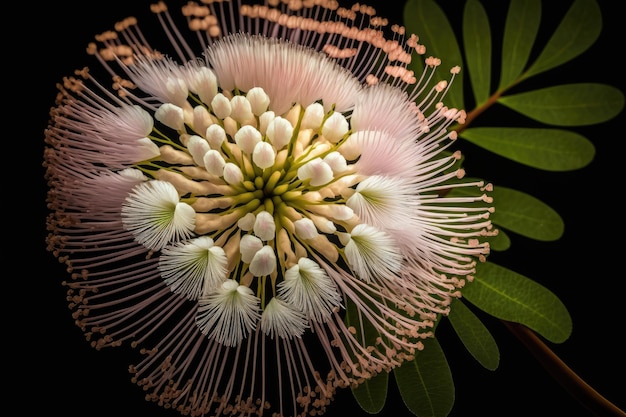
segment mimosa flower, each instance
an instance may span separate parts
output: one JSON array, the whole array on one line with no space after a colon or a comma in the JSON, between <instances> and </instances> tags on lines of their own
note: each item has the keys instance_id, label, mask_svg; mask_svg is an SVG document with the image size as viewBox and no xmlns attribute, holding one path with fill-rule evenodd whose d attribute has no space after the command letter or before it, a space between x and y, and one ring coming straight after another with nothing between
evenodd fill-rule
<instances>
[{"instance_id":1,"label":"mimosa flower","mask_svg":"<svg viewBox=\"0 0 626 417\"><path fill-rule=\"evenodd\" d=\"M414 74L406 66L425 52L416 35L407 35L401 26L390 26L367 5L345 8L332 1L269 1L263 6L224 0L185 4L182 9L188 37L162 2L152 7L172 45L169 53L153 48L132 17L118 23L113 31L99 35L88 50L113 77L110 86L85 68L63 81L46 135L45 162L49 184L49 248L71 271L68 296L76 322L96 349L129 343L141 347L146 358L130 368L135 382L146 389L149 399L187 415L313 415L323 413L339 388L354 386L412 359L452 301L490 251L484 237L491 234L489 184L463 179L459 153L452 149L456 135L447 127L464 119L464 112L442 104L449 82L430 82L441 61L427 57L424 74ZM467 188L466 197L447 195L453 188ZM459 69L451 69L450 83Z\"/></svg>"}]
</instances>

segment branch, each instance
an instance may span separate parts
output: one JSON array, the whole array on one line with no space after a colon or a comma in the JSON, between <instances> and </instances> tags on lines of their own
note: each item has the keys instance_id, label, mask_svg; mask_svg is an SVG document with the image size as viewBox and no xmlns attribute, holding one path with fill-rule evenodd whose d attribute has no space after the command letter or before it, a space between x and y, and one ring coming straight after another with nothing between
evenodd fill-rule
<instances>
[{"instance_id":1,"label":"branch","mask_svg":"<svg viewBox=\"0 0 626 417\"><path fill-rule=\"evenodd\" d=\"M566 391L578 401L595 416L603 416L626 417L626 413L597 392L582 379L557 356L532 330L521 324L502 320L505 325L526 347L539 362L551 375L556 380L563 386Z\"/></svg>"}]
</instances>

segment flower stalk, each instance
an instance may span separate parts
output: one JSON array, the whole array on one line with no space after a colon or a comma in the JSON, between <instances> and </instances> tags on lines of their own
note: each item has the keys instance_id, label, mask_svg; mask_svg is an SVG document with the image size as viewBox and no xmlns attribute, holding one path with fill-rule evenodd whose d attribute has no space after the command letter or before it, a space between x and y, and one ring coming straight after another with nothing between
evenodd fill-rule
<instances>
[{"instance_id":1,"label":"flower stalk","mask_svg":"<svg viewBox=\"0 0 626 417\"><path fill-rule=\"evenodd\" d=\"M626 412L622 410L599 393L570 368L567 364L546 345L537 334L523 324L502 320L502 322L507 328L529 351L548 373L576 400L584 407L595 416L600 417L605 416L622 417L626 416Z\"/></svg>"}]
</instances>

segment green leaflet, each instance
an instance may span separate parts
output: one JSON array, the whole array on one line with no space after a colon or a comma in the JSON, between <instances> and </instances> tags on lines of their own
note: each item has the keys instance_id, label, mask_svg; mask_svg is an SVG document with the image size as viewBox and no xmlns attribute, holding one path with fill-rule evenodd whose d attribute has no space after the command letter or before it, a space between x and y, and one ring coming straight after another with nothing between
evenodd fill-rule
<instances>
[{"instance_id":1,"label":"green leaflet","mask_svg":"<svg viewBox=\"0 0 626 417\"><path fill-rule=\"evenodd\" d=\"M496 185L490 195L493 199L493 204L495 211L490 217L494 224L523 236L540 241L552 241L557 240L562 236L564 229L564 222L558 213L550 207L536 198L526 193L509 188ZM466 196L471 195L476 196L480 194L479 190L472 190L453 188L449 194L451 196ZM505 250L510 245L509 241L499 242L490 236L489 242L496 242L501 245L506 245ZM478 179L467 177L467 181L477 181Z\"/></svg>"},{"instance_id":2,"label":"green leaflet","mask_svg":"<svg viewBox=\"0 0 626 417\"><path fill-rule=\"evenodd\" d=\"M460 133L461 137L478 146L519 163L548 171L566 171L578 169L587 165L592 161L595 154L595 147L589 140L579 134L569 131L559 129L488 127L466 129Z\"/></svg>"},{"instance_id":3,"label":"green leaflet","mask_svg":"<svg viewBox=\"0 0 626 417\"><path fill-rule=\"evenodd\" d=\"M464 304L462 300L453 300L448 318L454 330L466 348L475 359L484 367L490 370L494 370L498 368L500 356L497 344L488 330L476 315Z\"/></svg>"},{"instance_id":4,"label":"green leaflet","mask_svg":"<svg viewBox=\"0 0 626 417\"><path fill-rule=\"evenodd\" d=\"M463 62L459 46L449 21L447 17L439 5L433 0L409 0L405 3L403 15L406 32L418 34L421 43L427 46L427 56L435 56L442 59L442 64L436 72L434 79L441 80L449 80L451 74L446 70L458 65L463 67ZM464 108L463 85L463 77L459 75L455 79L446 96L445 100L447 107ZM422 73L424 64L422 57L418 59L413 59L408 68L418 74Z\"/></svg>"},{"instance_id":5,"label":"green leaflet","mask_svg":"<svg viewBox=\"0 0 626 417\"><path fill-rule=\"evenodd\" d=\"M495 251L504 251L509 249L511 245L511 241L509 237L505 232L505 231L500 229L498 234L495 236L490 236L485 239L490 243L490 248Z\"/></svg>"},{"instance_id":6,"label":"green leaflet","mask_svg":"<svg viewBox=\"0 0 626 417\"><path fill-rule=\"evenodd\" d=\"M375 414L381 411L384 406L386 399L388 387L388 373L381 373L367 380L356 388L351 388L353 396L362 409L368 413ZM348 326L353 326L357 329L356 338L362 338L366 341L365 345L374 345L375 341L379 334L371 323L367 320L361 320L359 316L359 312L354 302L349 299L346 302L346 314L345 321ZM363 334L361 334L361 321L363 325Z\"/></svg>"},{"instance_id":7,"label":"green leaflet","mask_svg":"<svg viewBox=\"0 0 626 417\"><path fill-rule=\"evenodd\" d=\"M355 388L352 388L352 393L361 408L368 413L373 414L379 413L384 406L387 394L389 374L387 372L383 372L367 380Z\"/></svg>"},{"instance_id":8,"label":"green leaflet","mask_svg":"<svg viewBox=\"0 0 626 417\"><path fill-rule=\"evenodd\" d=\"M595 0L576 0L570 8L537 59L528 70L524 73L523 78L527 78L561 65L586 51L599 37L602 27L602 18L600 8Z\"/></svg>"},{"instance_id":9,"label":"green leaflet","mask_svg":"<svg viewBox=\"0 0 626 417\"><path fill-rule=\"evenodd\" d=\"M511 0L508 11L505 24L504 31L502 51L502 63L500 71L500 84L498 89L502 90L514 84L527 65L530 54L538 32L541 18L541 0Z\"/></svg>"},{"instance_id":10,"label":"green leaflet","mask_svg":"<svg viewBox=\"0 0 626 417\"><path fill-rule=\"evenodd\" d=\"M491 217L494 224L523 236L540 241L553 241L557 240L562 236L564 229L564 224L562 219L556 211L536 198L526 193L505 187L499 186L495 186L493 191L490 194L493 198L495 210Z\"/></svg>"},{"instance_id":11,"label":"green leaflet","mask_svg":"<svg viewBox=\"0 0 626 417\"><path fill-rule=\"evenodd\" d=\"M506 268L489 262L478 264L474 281L463 289L463 297L480 309L497 318L523 324L539 333L548 340L555 343L561 343L568 339L572 330L572 323L570 315L564 305L551 291L534 281Z\"/></svg>"},{"instance_id":12,"label":"green leaflet","mask_svg":"<svg viewBox=\"0 0 626 417\"><path fill-rule=\"evenodd\" d=\"M528 117L543 123L562 126L582 126L602 123L611 119L621 112L624 106L624 94L618 89L608 85L593 83L577 83L550 87L518 94L499 97L498 102Z\"/></svg>"},{"instance_id":13,"label":"green leaflet","mask_svg":"<svg viewBox=\"0 0 626 417\"><path fill-rule=\"evenodd\" d=\"M403 364L393 371L394 376L401 395L408 409L418 417L444 417L448 415L454 405L455 389L451 372L446 358L438 341L434 337L424 341L424 350L417 352L414 360Z\"/></svg>"},{"instance_id":14,"label":"green leaflet","mask_svg":"<svg viewBox=\"0 0 626 417\"><path fill-rule=\"evenodd\" d=\"M484 8L478 0L468 0L465 5L463 17L463 43L465 51L468 72L476 102L480 104L487 101L490 95L490 89L492 62L491 58L492 52L492 47L490 27L488 18Z\"/></svg>"}]
</instances>

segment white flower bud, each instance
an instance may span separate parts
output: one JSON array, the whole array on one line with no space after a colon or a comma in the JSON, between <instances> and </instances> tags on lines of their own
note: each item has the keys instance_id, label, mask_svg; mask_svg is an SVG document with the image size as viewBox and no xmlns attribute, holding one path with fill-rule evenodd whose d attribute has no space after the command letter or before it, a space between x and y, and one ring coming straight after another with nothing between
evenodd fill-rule
<instances>
[{"instance_id":1,"label":"white flower bud","mask_svg":"<svg viewBox=\"0 0 626 417\"><path fill-rule=\"evenodd\" d=\"M310 185L315 186L325 185L333 179L333 175L332 168L319 157L308 162L299 168L297 172L298 177L302 180L310 179Z\"/></svg>"},{"instance_id":2,"label":"white flower bud","mask_svg":"<svg viewBox=\"0 0 626 417\"><path fill-rule=\"evenodd\" d=\"M240 240L240 248L241 260L245 263L249 264L252 260L255 254L263 247L263 243L259 238L252 235L244 235Z\"/></svg>"},{"instance_id":3,"label":"white flower bud","mask_svg":"<svg viewBox=\"0 0 626 417\"><path fill-rule=\"evenodd\" d=\"M190 89L197 94L204 103L211 103L212 100L218 92L217 79L213 71L209 68L205 66L200 66L195 69L190 80Z\"/></svg>"},{"instance_id":4,"label":"white flower bud","mask_svg":"<svg viewBox=\"0 0 626 417\"><path fill-rule=\"evenodd\" d=\"M217 93L211 101L210 105L212 110L216 117L223 119L231 115L231 103L229 99L221 93Z\"/></svg>"},{"instance_id":5,"label":"white flower bud","mask_svg":"<svg viewBox=\"0 0 626 417\"><path fill-rule=\"evenodd\" d=\"M155 157L160 155L160 151L159 148L153 141L146 137L145 137L138 140L135 148L135 152L138 160L147 160Z\"/></svg>"},{"instance_id":6,"label":"white flower bud","mask_svg":"<svg viewBox=\"0 0 626 417\"><path fill-rule=\"evenodd\" d=\"M367 142L369 135L373 135L373 133L368 131L360 131L352 134L343 142L338 151L343 155L346 160L353 161L359 157L361 153L361 148L363 144Z\"/></svg>"},{"instance_id":7,"label":"white flower bud","mask_svg":"<svg viewBox=\"0 0 626 417\"><path fill-rule=\"evenodd\" d=\"M257 237L264 241L268 241L274 239L276 230L274 219L272 215L266 211L261 211L256 217L253 231Z\"/></svg>"},{"instance_id":8,"label":"white flower bud","mask_svg":"<svg viewBox=\"0 0 626 417\"><path fill-rule=\"evenodd\" d=\"M349 130L349 125L345 117L341 113L335 112L324 122L322 130L322 134L329 142L333 143L337 143Z\"/></svg>"},{"instance_id":9,"label":"white flower bud","mask_svg":"<svg viewBox=\"0 0 626 417\"><path fill-rule=\"evenodd\" d=\"M211 174L218 176L222 176L224 172L225 165L226 163L222 155L216 150L210 149L205 154L203 160L203 165L207 171Z\"/></svg>"},{"instance_id":10,"label":"white flower bud","mask_svg":"<svg viewBox=\"0 0 626 417\"><path fill-rule=\"evenodd\" d=\"M261 133L262 135L266 135L267 129L270 123L274 120L276 114L272 111L267 111L265 112L259 116L259 125L258 129Z\"/></svg>"},{"instance_id":11,"label":"white flower bud","mask_svg":"<svg viewBox=\"0 0 626 417\"><path fill-rule=\"evenodd\" d=\"M254 127L249 125L245 125L240 128L235 134L234 138L237 145L243 152L249 155L252 154L257 143L258 143L262 140L262 136L260 132Z\"/></svg>"},{"instance_id":12,"label":"white flower bud","mask_svg":"<svg viewBox=\"0 0 626 417\"><path fill-rule=\"evenodd\" d=\"M314 223L311 219L307 218L302 218L294 222L295 230L295 234L299 237L305 240L312 239L319 235L318 231Z\"/></svg>"},{"instance_id":13,"label":"white flower bud","mask_svg":"<svg viewBox=\"0 0 626 417\"><path fill-rule=\"evenodd\" d=\"M279 150L285 146L289 143L293 135L293 127L288 120L278 116L268 125L266 134L276 149Z\"/></svg>"},{"instance_id":14,"label":"white flower bud","mask_svg":"<svg viewBox=\"0 0 626 417\"><path fill-rule=\"evenodd\" d=\"M244 96L236 95L231 100L231 112L230 117L242 124L248 122L254 118L254 115L252 111L250 102Z\"/></svg>"},{"instance_id":15,"label":"white flower bud","mask_svg":"<svg viewBox=\"0 0 626 417\"><path fill-rule=\"evenodd\" d=\"M254 276L259 277L269 275L276 270L276 263L277 265L276 257L274 251L271 247L266 245L258 251L257 251L249 265L249 270Z\"/></svg>"},{"instance_id":16,"label":"white flower bud","mask_svg":"<svg viewBox=\"0 0 626 417\"><path fill-rule=\"evenodd\" d=\"M323 106L319 103L315 102L306 107L301 123L301 129L312 129L317 130L321 125L325 114Z\"/></svg>"},{"instance_id":17,"label":"white flower bud","mask_svg":"<svg viewBox=\"0 0 626 417\"><path fill-rule=\"evenodd\" d=\"M186 103L188 96L188 88L186 83L183 79L171 77L168 77L165 84L166 94L168 99L173 103L180 106L184 105Z\"/></svg>"},{"instance_id":18,"label":"white flower bud","mask_svg":"<svg viewBox=\"0 0 626 417\"><path fill-rule=\"evenodd\" d=\"M255 220L255 215L252 213L247 213L246 215L239 219L237 224L240 229L244 231L251 231L253 228Z\"/></svg>"},{"instance_id":19,"label":"white flower bud","mask_svg":"<svg viewBox=\"0 0 626 417\"><path fill-rule=\"evenodd\" d=\"M337 220L347 220L351 219L354 215L353 210L349 207L345 205L335 204L326 206L328 209L327 213L329 217L333 218Z\"/></svg>"},{"instance_id":20,"label":"white flower bud","mask_svg":"<svg viewBox=\"0 0 626 417\"><path fill-rule=\"evenodd\" d=\"M227 162L224 167L223 174L224 179L228 184L233 185L237 185L243 183L243 174L240 168L235 163Z\"/></svg>"},{"instance_id":21,"label":"white flower bud","mask_svg":"<svg viewBox=\"0 0 626 417\"><path fill-rule=\"evenodd\" d=\"M192 118L193 129L197 132L205 132L206 130L212 123L211 117L207 109L203 106L195 106L193 109L193 120Z\"/></svg>"},{"instance_id":22,"label":"white flower bud","mask_svg":"<svg viewBox=\"0 0 626 417\"><path fill-rule=\"evenodd\" d=\"M184 127L184 116L183 109L171 103L164 103L157 109L154 115L155 119L167 126L178 131L182 130Z\"/></svg>"},{"instance_id":23,"label":"white flower bud","mask_svg":"<svg viewBox=\"0 0 626 417\"><path fill-rule=\"evenodd\" d=\"M205 136L208 142L212 149L220 149L221 145L226 139L226 134L224 129L220 125L216 124L212 124L206 129Z\"/></svg>"},{"instance_id":24,"label":"white flower bud","mask_svg":"<svg viewBox=\"0 0 626 417\"><path fill-rule=\"evenodd\" d=\"M336 151L333 151L323 158L323 161L328 164L331 168L334 174L340 174L346 171L348 167L347 166L347 162L344 156L340 153Z\"/></svg>"},{"instance_id":25,"label":"white flower bud","mask_svg":"<svg viewBox=\"0 0 626 417\"><path fill-rule=\"evenodd\" d=\"M254 87L250 89L246 95L247 100L250 102L251 110L254 115L259 116L266 111L269 105L270 101L269 97L261 87Z\"/></svg>"},{"instance_id":26,"label":"white flower bud","mask_svg":"<svg viewBox=\"0 0 626 417\"><path fill-rule=\"evenodd\" d=\"M310 214L310 218L314 223L317 229L324 233L330 234L334 234L337 230L337 229L333 222L325 217L312 214Z\"/></svg>"},{"instance_id":27,"label":"white flower bud","mask_svg":"<svg viewBox=\"0 0 626 417\"><path fill-rule=\"evenodd\" d=\"M265 142L260 142L255 145L252 157L253 161L259 168L263 169L268 168L274 165L276 154L273 148L269 143Z\"/></svg>"},{"instance_id":28,"label":"white flower bud","mask_svg":"<svg viewBox=\"0 0 626 417\"><path fill-rule=\"evenodd\" d=\"M193 158L195 164L199 166L204 167L204 156L210 149L208 142L203 138L197 135L191 135L188 140L186 145L188 150Z\"/></svg>"}]
</instances>

